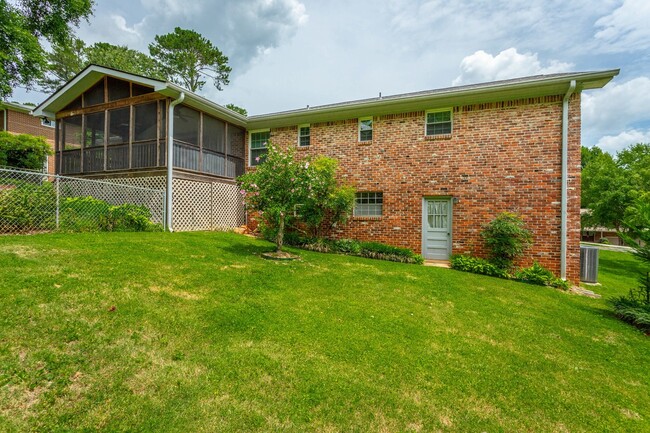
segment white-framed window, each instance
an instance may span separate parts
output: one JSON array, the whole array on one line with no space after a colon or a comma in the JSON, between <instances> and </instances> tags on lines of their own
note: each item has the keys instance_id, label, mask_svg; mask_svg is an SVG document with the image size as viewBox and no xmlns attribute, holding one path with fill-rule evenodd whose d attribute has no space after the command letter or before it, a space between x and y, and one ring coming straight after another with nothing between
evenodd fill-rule
<instances>
[{"instance_id":1,"label":"white-framed window","mask_svg":"<svg viewBox=\"0 0 650 433\"><path fill-rule=\"evenodd\" d=\"M310 146L310 124L304 124L298 126L298 143L299 147L306 147Z\"/></svg>"},{"instance_id":2,"label":"white-framed window","mask_svg":"<svg viewBox=\"0 0 650 433\"><path fill-rule=\"evenodd\" d=\"M373 117L365 117L363 118L359 118L359 142L367 142L372 141L373 137L372 138L373 132Z\"/></svg>"},{"instance_id":3,"label":"white-framed window","mask_svg":"<svg viewBox=\"0 0 650 433\"><path fill-rule=\"evenodd\" d=\"M56 124L54 120L49 119L45 117L42 117L41 120L41 125L44 126L54 128Z\"/></svg>"},{"instance_id":4,"label":"white-framed window","mask_svg":"<svg viewBox=\"0 0 650 433\"><path fill-rule=\"evenodd\" d=\"M353 215L361 217L378 217L383 215L383 192L356 192L355 203Z\"/></svg>"},{"instance_id":5,"label":"white-framed window","mask_svg":"<svg viewBox=\"0 0 650 433\"><path fill-rule=\"evenodd\" d=\"M265 158L267 151L268 142L270 138L270 130L266 129L267 130L251 131L249 137L249 166L256 166L263 162Z\"/></svg>"},{"instance_id":6,"label":"white-framed window","mask_svg":"<svg viewBox=\"0 0 650 433\"><path fill-rule=\"evenodd\" d=\"M425 136L447 135L452 133L452 111L450 107L445 109L427 110L425 114Z\"/></svg>"}]
</instances>

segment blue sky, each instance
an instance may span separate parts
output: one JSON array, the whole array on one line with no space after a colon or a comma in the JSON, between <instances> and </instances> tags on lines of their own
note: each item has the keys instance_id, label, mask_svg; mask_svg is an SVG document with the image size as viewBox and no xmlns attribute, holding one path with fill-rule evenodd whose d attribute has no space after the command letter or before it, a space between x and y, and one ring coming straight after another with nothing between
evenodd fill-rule
<instances>
[{"instance_id":1,"label":"blue sky","mask_svg":"<svg viewBox=\"0 0 650 433\"><path fill-rule=\"evenodd\" d=\"M176 26L194 29L213 41L229 58L233 69L230 85L220 92L206 84L201 94L221 104L234 103L247 109L251 115L375 96L381 91L384 95L545 73L621 68L621 73L605 89L583 92L582 140L585 146L597 145L612 153L636 142L650 142L650 0L527 0L523 1L353 0L314 1L310 0L98 0L93 17L76 31L87 43L102 41L125 45L145 52L154 35L170 32ZM45 95L18 90L12 98L22 102L41 102Z\"/></svg>"}]
</instances>

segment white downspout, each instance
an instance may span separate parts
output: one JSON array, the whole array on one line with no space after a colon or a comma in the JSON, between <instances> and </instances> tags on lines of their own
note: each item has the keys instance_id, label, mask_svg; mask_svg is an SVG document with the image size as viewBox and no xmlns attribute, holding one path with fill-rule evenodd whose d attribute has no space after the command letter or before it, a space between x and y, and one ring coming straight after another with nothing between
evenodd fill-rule
<instances>
[{"instance_id":1,"label":"white downspout","mask_svg":"<svg viewBox=\"0 0 650 433\"><path fill-rule=\"evenodd\" d=\"M7 132L7 110L6 107L3 111L3 131Z\"/></svg>"},{"instance_id":2,"label":"white downspout","mask_svg":"<svg viewBox=\"0 0 650 433\"><path fill-rule=\"evenodd\" d=\"M569 100L576 87L576 81L572 79L563 100L562 113L562 159L561 202L561 268L560 275L563 280L566 280L567 256L567 236L568 188L568 123L569 119L568 114L569 104Z\"/></svg>"},{"instance_id":3,"label":"white downspout","mask_svg":"<svg viewBox=\"0 0 650 433\"><path fill-rule=\"evenodd\" d=\"M172 222L173 186L173 149L174 107L183 101L185 97L184 92L181 92L178 98L170 103L169 109L168 120L167 145L167 187L166 198L167 196L166 210L167 228L169 232L173 232Z\"/></svg>"}]
</instances>

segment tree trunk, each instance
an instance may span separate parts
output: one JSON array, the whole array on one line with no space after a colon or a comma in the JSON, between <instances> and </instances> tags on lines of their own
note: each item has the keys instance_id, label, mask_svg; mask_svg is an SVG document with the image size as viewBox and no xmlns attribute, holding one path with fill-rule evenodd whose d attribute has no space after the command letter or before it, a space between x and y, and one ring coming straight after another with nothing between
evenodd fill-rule
<instances>
[{"instance_id":1,"label":"tree trunk","mask_svg":"<svg viewBox=\"0 0 650 433\"><path fill-rule=\"evenodd\" d=\"M281 252L282 250L283 245L283 241L285 222L285 217L284 213L280 213L280 218L277 236L276 239L277 252Z\"/></svg>"}]
</instances>

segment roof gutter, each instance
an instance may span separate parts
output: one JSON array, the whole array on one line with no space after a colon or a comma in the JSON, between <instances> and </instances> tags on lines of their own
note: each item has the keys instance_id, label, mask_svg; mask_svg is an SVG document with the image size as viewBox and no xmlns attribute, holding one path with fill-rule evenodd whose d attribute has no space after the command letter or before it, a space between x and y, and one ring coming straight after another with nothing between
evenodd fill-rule
<instances>
[{"instance_id":1,"label":"roof gutter","mask_svg":"<svg viewBox=\"0 0 650 433\"><path fill-rule=\"evenodd\" d=\"M173 153L174 119L174 107L179 104L182 103L185 98L185 93L181 91L179 97L171 102L169 107L168 122L167 145L167 189L166 194L167 198L166 207L166 224L168 232L173 232L172 218L173 198Z\"/></svg>"},{"instance_id":2,"label":"roof gutter","mask_svg":"<svg viewBox=\"0 0 650 433\"><path fill-rule=\"evenodd\" d=\"M567 235L568 231L567 224L568 200L568 120L569 101L576 88L576 80L571 80L569 87L563 99L562 114L562 146L561 201L561 253L560 257L561 271L561 278L566 281L567 255Z\"/></svg>"}]
</instances>

